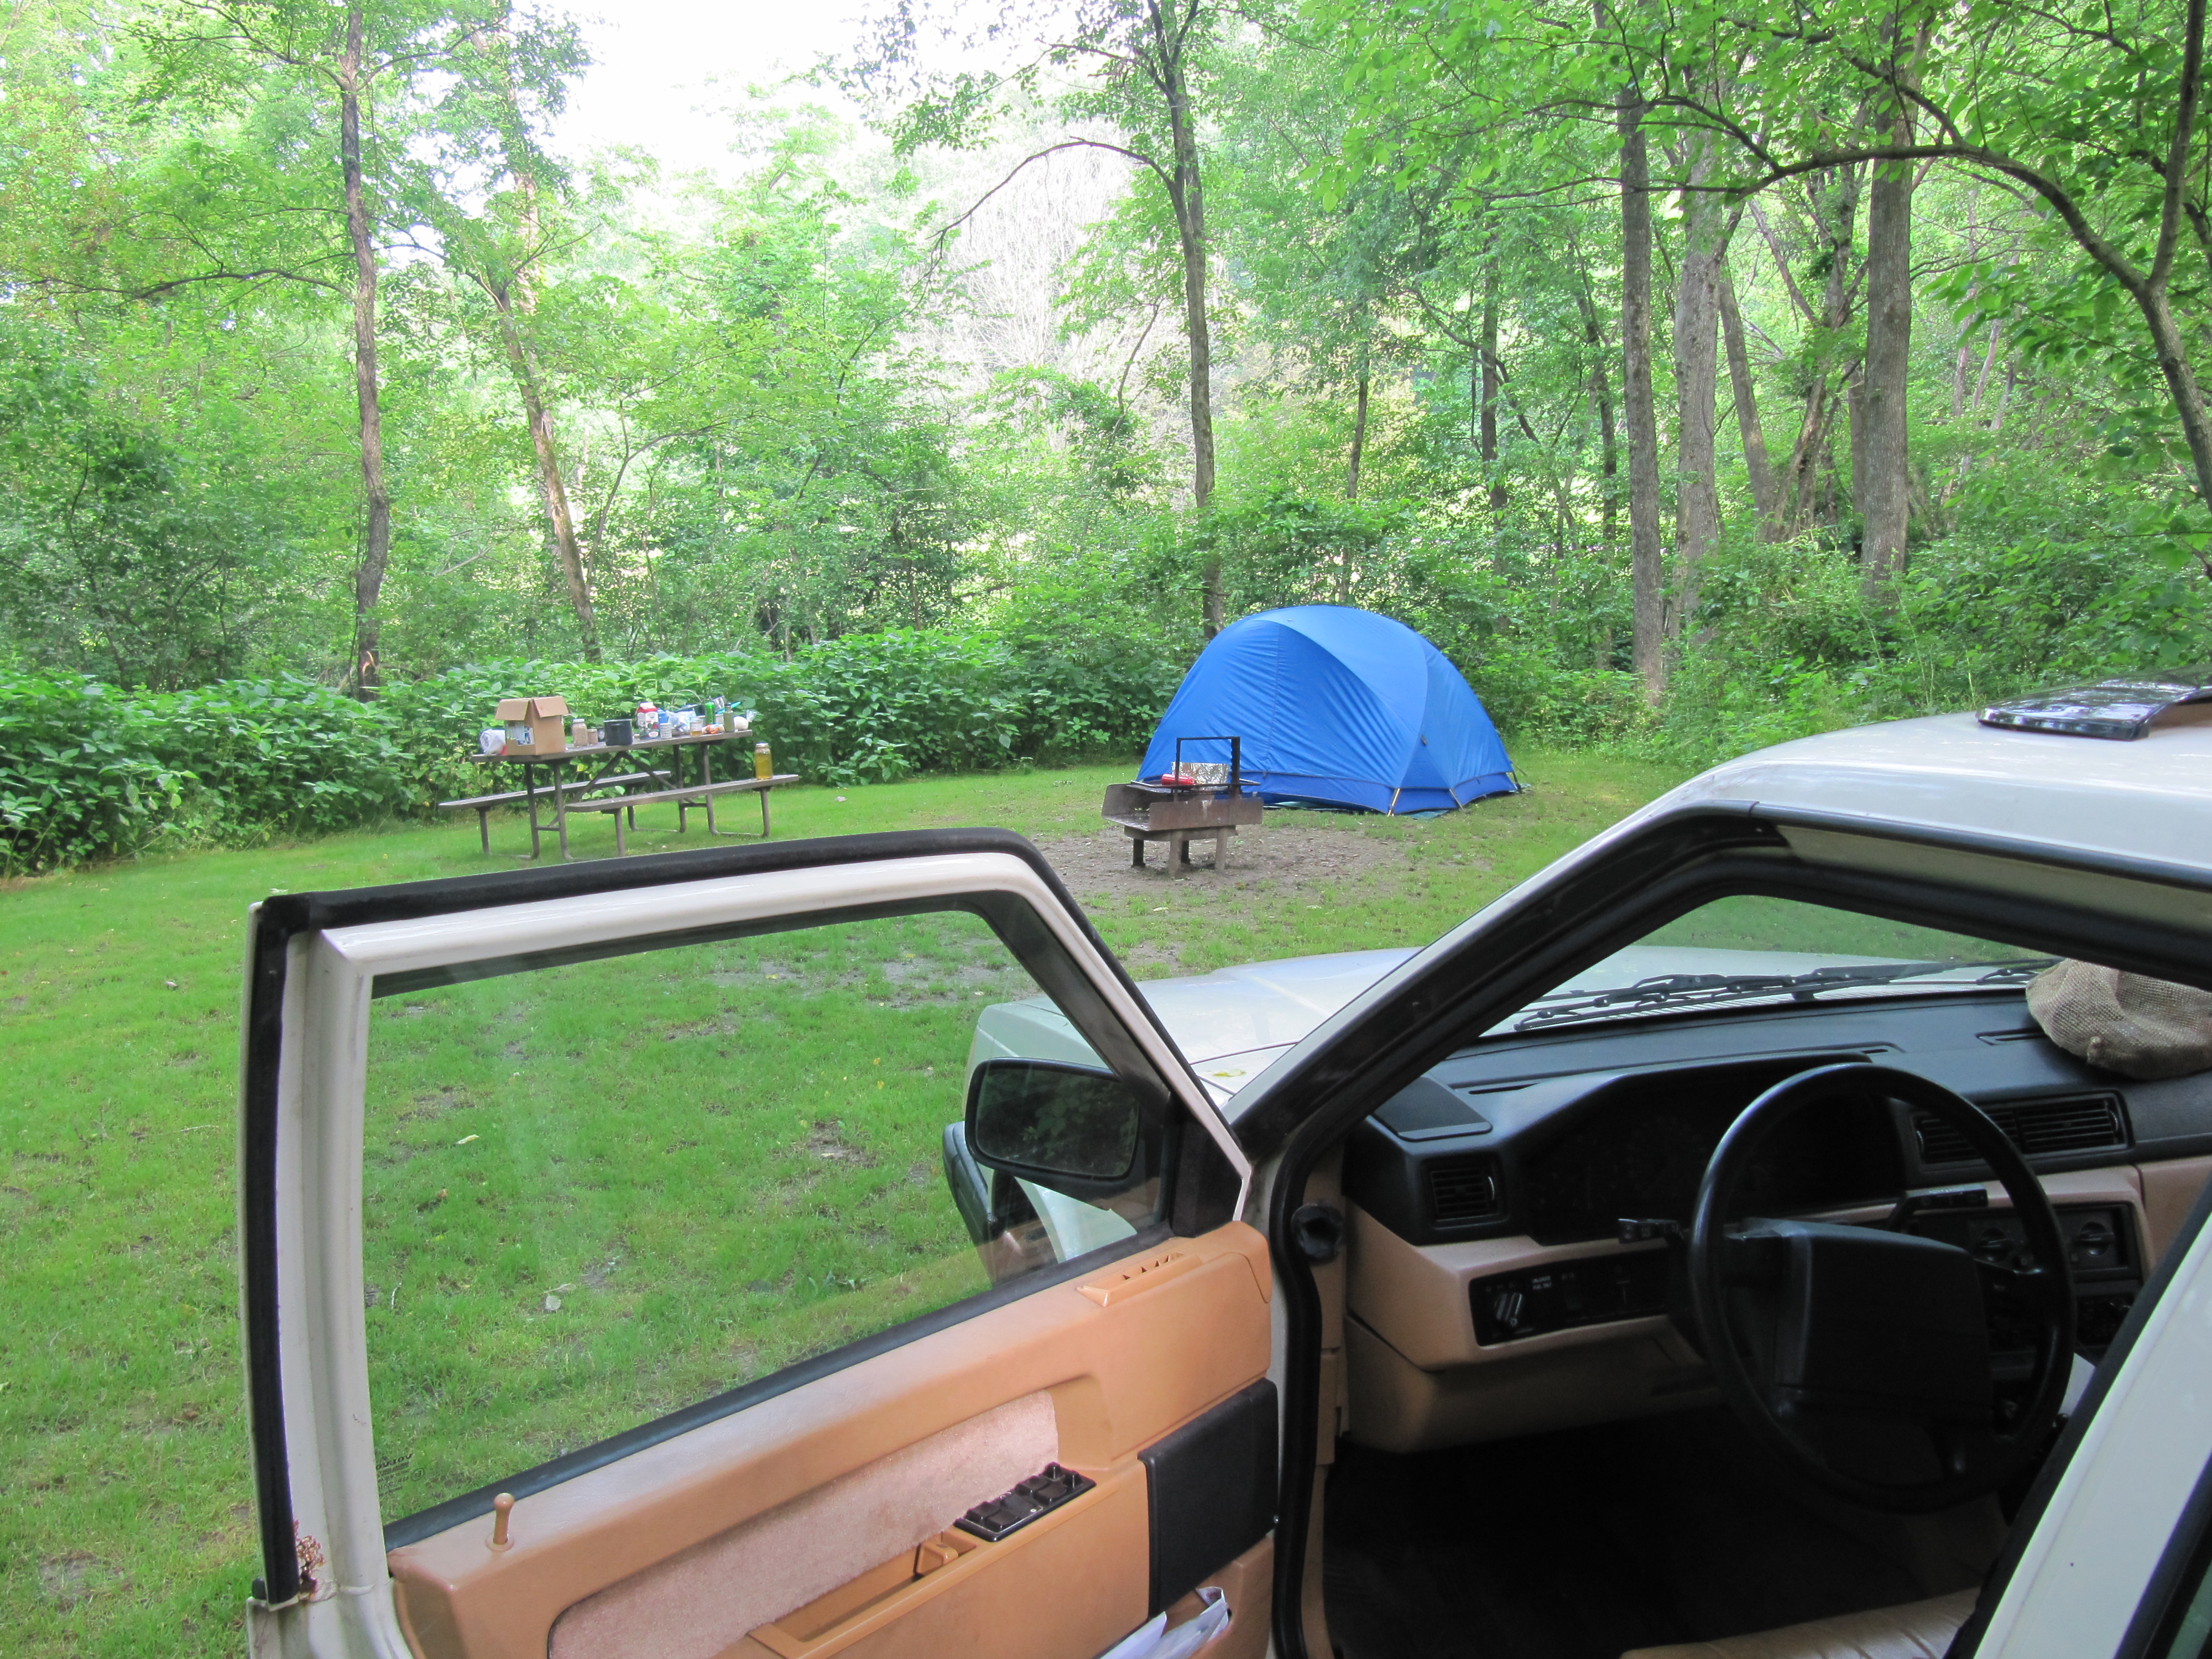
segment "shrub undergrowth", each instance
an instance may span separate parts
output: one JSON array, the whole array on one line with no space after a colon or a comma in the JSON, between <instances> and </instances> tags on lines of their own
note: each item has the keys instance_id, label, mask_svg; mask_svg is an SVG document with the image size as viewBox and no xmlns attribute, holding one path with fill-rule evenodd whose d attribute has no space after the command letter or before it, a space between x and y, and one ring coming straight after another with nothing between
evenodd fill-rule
<instances>
[{"instance_id":1,"label":"shrub undergrowth","mask_svg":"<svg viewBox=\"0 0 2212 1659\"><path fill-rule=\"evenodd\" d=\"M989 770L1140 748L1186 665L1158 642L1123 637L1053 638L1040 635L898 631L830 641L786 658L727 653L599 665L515 659L476 665L387 687L370 703L302 679L230 681L173 694L130 694L74 674L0 672L0 870L17 874L165 845L252 844L276 835L321 832L433 811L436 800L508 787L466 759L501 696L551 694L594 723L649 701L678 707L720 696L756 711L755 732L772 745L780 766L824 784L879 783L923 772Z\"/></svg>"}]
</instances>

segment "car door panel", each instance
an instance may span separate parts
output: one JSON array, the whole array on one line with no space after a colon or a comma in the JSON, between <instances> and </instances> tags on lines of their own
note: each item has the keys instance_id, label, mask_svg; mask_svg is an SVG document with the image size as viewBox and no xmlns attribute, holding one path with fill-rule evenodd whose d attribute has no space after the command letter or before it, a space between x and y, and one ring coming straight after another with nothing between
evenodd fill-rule
<instances>
[{"instance_id":1,"label":"car door panel","mask_svg":"<svg viewBox=\"0 0 2212 1659\"><path fill-rule=\"evenodd\" d=\"M473 1518L390 1554L402 1617L422 1659L605 1659L618 1654L721 1655L756 1628L857 1577L950 1524L969 1504L916 1490L933 1474L989 1483L1048 1445L1060 1462L1098 1482L1099 1489L944 1570L958 1604L896 1629L939 1598L935 1588L838 1640L888 1654L938 1652L923 1633L981 1616L971 1608L1024 1605L1046 1560L1028 1553L1054 1537L1048 1556L1079 1555L1093 1564L1046 1603L1058 1626L1000 1625L1031 1632L1034 1652L1097 1653L1152 1612L1144 1451L1266 1375L1266 1242L1254 1228L1236 1222L1202 1237L1158 1243L1109 1268L1035 1293L518 1501L508 1551L492 1553L489 1517ZM823 1534L807 1523L840 1480L866 1492L878 1528L862 1535ZM765 1600L730 1594L715 1611L684 1593L695 1563L701 1580L772 1580L787 1587ZM1132 1297L1093 1299L1133 1267L1168 1256L1199 1264ZM986 1419L1039 1397L1048 1403L1049 1431ZM992 1438L1012 1438L1022 1449L1009 1464L988 1455ZM632 1618L653 1643L607 1635ZM963 1432L983 1446L955 1454Z\"/></svg>"},{"instance_id":2,"label":"car door panel","mask_svg":"<svg viewBox=\"0 0 2212 1659\"><path fill-rule=\"evenodd\" d=\"M619 872L603 892L570 871L471 884L473 908L439 909L434 893L307 896L261 907L249 992L242 1237L269 1594L258 1584L250 1632L256 1654L471 1659L611 1659L620 1655L1018 1654L1090 1659L1158 1612L1146 1450L1267 1376L1273 1271L1263 1236L1227 1217L1250 1166L1166 1037L1034 854L1011 836L958 831L945 856L805 862L792 847L699 859L734 873L656 885ZM981 915L1078 1020L1094 1050L1119 1073L1162 1078L1196 1162L1174 1210L1190 1237L1158 1220L1132 1240L977 1296L510 1476L484 1467L476 1490L386 1524L371 1423L362 1263L364 1082L373 999L716 939L950 907ZM931 1547L927 1572L896 1569L969 1509L1056 1462L1093 1486L997 1542ZM1225 1533L1212 1583L1242 1584L1238 1622L1208 1652L1234 1653L1266 1637L1269 1541ZM508 1547L492 1548L492 1494L514 1491ZM1273 1436L1249 1486L1272 1486Z\"/></svg>"}]
</instances>

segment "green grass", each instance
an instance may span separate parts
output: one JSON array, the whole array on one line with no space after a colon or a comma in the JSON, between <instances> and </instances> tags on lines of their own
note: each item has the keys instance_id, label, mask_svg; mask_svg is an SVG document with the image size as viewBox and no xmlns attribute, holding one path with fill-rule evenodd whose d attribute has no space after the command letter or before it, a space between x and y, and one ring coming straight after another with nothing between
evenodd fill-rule
<instances>
[{"instance_id":1,"label":"green grass","mask_svg":"<svg viewBox=\"0 0 2212 1659\"><path fill-rule=\"evenodd\" d=\"M0 887L0 1140L9 1163L0 1199L9 1318L0 1322L0 1420L7 1503L0 1519L0 1616L10 1655L233 1654L255 1548L247 1499L233 1247L237 1009L246 906L266 894L470 873L484 868L473 817L439 825L102 866ZM795 1045L781 1095L745 1116L714 1115L712 1039L647 1036L718 1019L712 999L651 1011L682 988L655 969L605 1022L634 1037L598 1039L567 1006L489 1033L524 981L496 981L377 1003L379 1163L369 1185L397 1226L374 1228L368 1276L387 1297L387 1335L396 1420L409 1411L407 1391L469 1385L467 1374L440 1374L441 1334L495 1306L530 1339L501 1334L533 1370L599 1367L581 1396L608 1419L639 1415L773 1364L817 1340L826 1297L855 1330L963 1292L977 1281L945 1228L936 1174L906 1188L912 1165L796 1091L847 1058L823 1033ZM1103 936L1146 977L1278 956L1422 943L1677 780L1663 769L1606 757L1522 754L1534 790L1435 821L1303 816L1323 833L1379 840L1382 860L1337 882L1237 889L1198 878L1092 911ZM695 1171L712 1163L711 1136L736 1136L749 1168L796 1181L823 1164L817 1189L769 1197L664 1305L623 1277L645 1224L586 1183L549 1184L579 1158L650 1156ZM988 823L1045 838L1093 830L1101 792L1123 769L1109 767L778 793L779 838ZM457 1121L515 1122L500 1097L519 1068L534 1088L585 1052L599 1076L652 1045L672 1090L630 1100L531 1160L477 1167L474 1194L461 1160L495 1137ZM653 1331L706 1328L729 1314L696 1292L744 1273L746 1328L699 1339L657 1375ZM562 1235L505 1231L525 1259L500 1265L501 1217L531 1194L577 1206ZM387 1431L379 1455L423 1458L400 1475L430 1494L466 1454ZM968 1013L947 996L884 1066L963 1043ZM524 1398L501 1429L536 1453L575 1427ZM665 808L631 842L639 852L686 846ZM526 839L515 822L494 819L495 866L513 866ZM908 1138L945 1106L925 1091L895 1109ZM595 816L572 836L580 854L612 853L612 827ZM884 1210L853 1239L841 1239L834 1215L854 1202ZM775 954L766 941L702 972L742 974ZM521 1323L562 1283L585 1287L553 1317ZM822 1159L825 1132L860 1156ZM417 1099L450 1085L474 1103Z\"/></svg>"},{"instance_id":2,"label":"green grass","mask_svg":"<svg viewBox=\"0 0 2212 1659\"><path fill-rule=\"evenodd\" d=\"M404 994L374 1004L369 1053L364 1227L369 1354L384 1516L391 1521L988 1286L943 1180L937 1158L942 1129L962 1115L963 1064L978 1008L1037 990L980 919L955 913L913 916L667 950Z\"/></svg>"}]
</instances>

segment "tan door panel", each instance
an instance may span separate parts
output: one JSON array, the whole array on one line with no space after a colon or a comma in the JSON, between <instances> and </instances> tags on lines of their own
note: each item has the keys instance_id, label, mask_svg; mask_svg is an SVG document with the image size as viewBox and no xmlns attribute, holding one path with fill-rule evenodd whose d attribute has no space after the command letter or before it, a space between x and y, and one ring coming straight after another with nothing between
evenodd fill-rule
<instances>
[{"instance_id":1,"label":"tan door panel","mask_svg":"<svg viewBox=\"0 0 2212 1659\"><path fill-rule=\"evenodd\" d=\"M1022 1580L1010 1596L999 1583L967 1594L967 1582L941 1583L947 1607L884 1628L890 1621L852 1621L852 1628L828 1632L812 1644L793 1644L782 1631L757 1631L716 1659L874 1659L916 1655L922 1659L971 1659L994 1652L1027 1652L1019 1638L1010 1644L1006 1632L1026 1631L1066 1595L1084 1595L1102 1582L1102 1553L1090 1536L1081 1559L1066 1551L1041 1551L1022 1561ZM1207 1579L1230 1605L1230 1627L1199 1650L1198 1659L1266 1659L1274 1580L1274 1540L1266 1537ZM1206 1606L1194 1589L1168 1610L1168 1629L1196 1619ZM1115 1583L1115 1605L1106 1625L1117 1633L1128 1632L1128 1614ZM1048 1538L1043 1529L1060 1516L1049 1516L997 1547L1006 1549L1032 1534ZM1144 1547L1144 1515L1136 1513L1137 1532L1123 1543ZM1120 1635L1101 1635L1097 1650L1103 1653ZM1145 1467L1130 1463L1130 1472L1141 1482ZM1098 1497L1086 1492L1066 1513ZM1113 1490L1117 1474L1098 1486Z\"/></svg>"},{"instance_id":2,"label":"tan door panel","mask_svg":"<svg viewBox=\"0 0 2212 1659\"><path fill-rule=\"evenodd\" d=\"M968 1659L985 1655L1061 1655L1090 1659L1145 1622L1148 1594L1149 1518L1144 1467L1134 1459L1102 1473L1097 1487L997 1543L981 1543L955 1561L807 1638L797 1612L725 1650L720 1659ZM655 1650L642 1647L632 1650L642 1658Z\"/></svg>"},{"instance_id":3,"label":"tan door panel","mask_svg":"<svg viewBox=\"0 0 2212 1659\"><path fill-rule=\"evenodd\" d=\"M854 1651L934 1652L906 1642L985 1618L1004 1632L1036 1589L1021 1560L1047 1542L1096 1560L1114 1585L1097 1593L1127 1619L1097 1644L1066 1650L1085 1659L1143 1621L1149 1589L1142 1474L1128 1474L1138 1450L1264 1376L1270 1358L1270 1266L1263 1236L1238 1222L1202 1237L1158 1243L1083 1279L1045 1288L521 1499L513 1510L511 1548L492 1552L488 1516L390 1553L398 1607L410 1639L422 1659L546 1659L555 1623L566 1610L786 1508L872 1467L883 1479L884 1510L913 1534L882 1526L823 1531L819 1570L783 1577L782 1604L730 1601L711 1618L704 1607L683 1650L712 1655L738 1647L749 1632L912 1549L942 1525L932 1504L912 1501L920 1470L988 1468L992 1446L1038 1432L1008 1425L969 1428L967 1451L946 1464L947 1437L1032 1396L1048 1395L1059 1461L1098 1481L1108 1495L1077 1499L1060 1524L1018 1553L1000 1546L977 1567L968 1555L941 1571L956 1575ZM1084 1288L1126 1281L1131 1270L1180 1254L1197 1265L1152 1274L1142 1292L1097 1298ZM669 1652L653 1640L578 1650L581 1659ZM1135 1544L1121 1537L1122 1505L1134 1504ZM729 1557L719 1571L745 1575L754 1569ZM1057 1649L1024 1644L1041 1659Z\"/></svg>"},{"instance_id":4,"label":"tan door panel","mask_svg":"<svg viewBox=\"0 0 2212 1659\"><path fill-rule=\"evenodd\" d=\"M750 1630L848 1583L854 1561L886 1562L902 1553L911 1558L917 1541L950 1527L966 1510L998 1496L1060 1457L1052 1395L1041 1392L1004 1404L854 1471L613 1584L565 1609L552 1630L549 1659L610 1659L648 1651L657 1659L711 1659L728 1645L729 1632Z\"/></svg>"}]
</instances>

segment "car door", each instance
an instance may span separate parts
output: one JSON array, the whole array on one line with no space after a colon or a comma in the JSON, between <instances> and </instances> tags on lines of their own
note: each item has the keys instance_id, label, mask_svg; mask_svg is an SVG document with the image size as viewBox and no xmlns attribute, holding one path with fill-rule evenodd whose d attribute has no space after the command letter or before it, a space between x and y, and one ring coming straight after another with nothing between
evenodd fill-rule
<instances>
[{"instance_id":1,"label":"car door","mask_svg":"<svg viewBox=\"0 0 2212 1659\"><path fill-rule=\"evenodd\" d=\"M819 1659L936 1654L1068 1659L1155 1650L1164 1625L1216 1657L1267 1649L1277 1443L1267 1243L1241 1219L1251 1169L1171 1042L1034 849L1018 837L979 830L757 847L264 902L251 930L242 1089L241 1275L262 1567L251 1607L255 1653L460 1659ZM1012 1000L1050 1007L1082 1038L1074 1054L969 1059L979 1012Z\"/></svg>"},{"instance_id":2,"label":"car door","mask_svg":"<svg viewBox=\"0 0 2212 1659\"><path fill-rule=\"evenodd\" d=\"M2014 1524L2011 1540L1984 1587L1978 1607L1951 1651L1965 1659L2203 1659L2212 1648L2212 1206L2209 1188L2130 1313Z\"/></svg>"}]
</instances>

